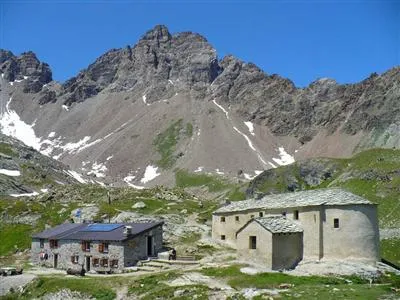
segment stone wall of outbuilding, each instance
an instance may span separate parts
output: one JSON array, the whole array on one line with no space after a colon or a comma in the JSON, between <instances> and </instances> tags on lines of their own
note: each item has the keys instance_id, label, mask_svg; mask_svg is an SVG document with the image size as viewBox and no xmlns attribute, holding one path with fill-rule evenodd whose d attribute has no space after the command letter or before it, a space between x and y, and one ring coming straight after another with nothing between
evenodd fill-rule
<instances>
[{"instance_id":1,"label":"stone wall of outbuilding","mask_svg":"<svg viewBox=\"0 0 400 300\"><path fill-rule=\"evenodd\" d=\"M288 269L292 269L302 260L303 256L303 232L294 232L292 233L274 233L272 236L272 269L275 270Z\"/></svg>"},{"instance_id":2,"label":"stone wall of outbuilding","mask_svg":"<svg viewBox=\"0 0 400 300\"><path fill-rule=\"evenodd\" d=\"M152 256L157 256L158 252L162 249L163 239L163 233L162 226L157 226L151 230L146 232L132 239L123 242L124 250L124 262L125 266L131 266L136 264L138 260L148 259L147 238L152 236L153 243Z\"/></svg>"},{"instance_id":3,"label":"stone wall of outbuilding","mask_svg":"<svg viewBox=\"0 0 400 300\"><path fill-rule=\"evenodd\" d=\"M260 265L272 269L273 264L272 263L272 234L264 228L257 222L252 222L237 234L237 259L243 261L251 263ZM250 249L250 236L256 236L256 249Z\"/></svg>"}]
</instances>

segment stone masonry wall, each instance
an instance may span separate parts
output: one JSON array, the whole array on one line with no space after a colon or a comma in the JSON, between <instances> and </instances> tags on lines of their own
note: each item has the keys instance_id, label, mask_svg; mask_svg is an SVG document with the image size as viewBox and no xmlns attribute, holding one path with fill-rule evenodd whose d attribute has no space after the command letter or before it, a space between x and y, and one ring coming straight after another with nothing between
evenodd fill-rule
<instances>
[{"instance_id":1,"label":"stone masonry wall","mask_svg":"<svg viewBox=\"0 0 400 300\"><path fill-rule=\"evenodd\" d=\"M152 256L157 256L158 252L162 249L163 239L163 235L162 226L159 226L155 228L142 234L132 239L123 242L124 248L124 262L125 266L131 266L136 264L140 260L147 259L148 257L147 252L148 254L147 243L147 237L151 236L153 240Z\"/></svg>"}]
</instances>

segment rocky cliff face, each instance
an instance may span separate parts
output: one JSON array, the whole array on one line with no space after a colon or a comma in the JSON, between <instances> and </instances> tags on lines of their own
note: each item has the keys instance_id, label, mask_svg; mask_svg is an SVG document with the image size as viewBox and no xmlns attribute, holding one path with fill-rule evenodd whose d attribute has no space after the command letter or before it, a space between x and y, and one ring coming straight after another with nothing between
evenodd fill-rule
<instances>
[{"instance_id":1,"label":"rocky cliff face","mask_svg":"<svg viewBox=\"0 0 400 300\"><path fill-rule=\"evenodd\" d=\"M381 75L374 74L360 83L341 85L330 79L320 78L305 88L297 88L289 79L267 74L253 64L244 62L230 55L218 60L216 50L199 34L188 32L171 34L165 26L158 25L143 35L135 45L108 51L76 76L61 84L51 80L51 72L47 64L40 62L31 51L15 57L10 51L0 50L2 132L21 137L13 127L17 117L34 131L30 145L44 153L71 165L73 169L98 177L110 177L112 182L118 181L136 185L159 184L172 184L174 175L173 168L184 168L190 171L209 172L235 177L239 174L249 179L259 171L305 158L320 156L344 157L362 149L376 147L400 147L400 84L400 68L396 67ZM149 180L145 171L150 166L156 175L162 173L167 180ZM174 166L166 169L163 165Z\"/></svg>"},{"instance_id":2,"label":"rocky cliff face","mask_svg":"<svg viewBox=\"0 0 400 300\"><path fill-rule=\"evenodd\" d=\"M215 78L218 74L219 68L216 52L205 38L197 34L186 32L172 36L166 27L159 25L146 33L134 47L129 46L123 49L113 49L102 56L75 77L67 81L63 86L63 92L66 104L70 105L74 102L79 102L97 94L106 88L113 92L122 91L141 91L145 93L147 102L151 103L161 98L169 98L179 91L191 89L204 94L206 88Z\"/></svg>"}]
</instances>

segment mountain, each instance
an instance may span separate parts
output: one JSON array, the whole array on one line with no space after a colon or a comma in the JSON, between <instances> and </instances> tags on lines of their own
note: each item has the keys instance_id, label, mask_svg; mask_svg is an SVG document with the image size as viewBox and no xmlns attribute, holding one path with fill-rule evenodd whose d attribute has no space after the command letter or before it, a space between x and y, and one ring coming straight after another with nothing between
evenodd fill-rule
<instances>
[{"instance_id":1,"label":"mountain","mask_svg":"<svg viewBox=\"0 0 400 300\"><path fill-rule=\"evenodd\" d=\"M7 196L11 195L12 197L33 196L43 193L47 193L52 189L60 185L67 185L79 182L79 175L72 171L65 165L40 153L32 148L27 146L20 141L4 135L0 133L0 195L3 199Z\"/></svg>"},{"instance_id":2,"label":"mountain","mask_svg":"<svg viewBox=\"0 0 400 300\"><path fill-rule=\"evenodd\" d=\"M203 36L190 32L171 34L165 26L158 25L145 34L135 45L108 51L76 76L63 83L54 82L49 66L41 61L30 51L17 56L8 51L0 50L0 101L1 115L0 124L2 133L13 136L44 154L67 164L75 171L114 186L129 185L140 188L147 186L175 184L176 170L184 169L191 173L211 173L241 180L248 180L265 170L304 159L323 156L336 157L347 157L364 149L377 147L396 148L400 146L399 123L400 67L396 67L380 75L374 74L360 83L340 85L331 79L319 79L305 88L298 88L289 80L276 75L268 75L254 64L244 62L230 55L218 60L217 52Z\"/></svg>"}]
</instances>

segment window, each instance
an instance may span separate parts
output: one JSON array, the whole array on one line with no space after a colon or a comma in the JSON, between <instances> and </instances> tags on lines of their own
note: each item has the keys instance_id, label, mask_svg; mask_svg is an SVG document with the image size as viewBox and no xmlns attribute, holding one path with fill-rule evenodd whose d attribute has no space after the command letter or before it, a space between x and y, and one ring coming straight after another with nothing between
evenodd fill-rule
<instances>
[{"instance_id":1,"label":"window","mask_svg":"<svg viewBox=\"0 0 400 300\"><path fill-rule=\"evenodd\" d=\"M50 248L58 248L58 240L51 240L49 241L50 243Z\"/></svg>"},{"instance_id":2,"label":"window","mask_svg":"<svg viewBox=\"0 0 400 300\"><path fill-rule=\"evenodd\" d=\"M102 259L101 259L100 263L101 267L108 267L108 259L104 258Z\"/></svg>"},{"instance_id":3,"label":"window","mask_svg":"<svg viewBox=\"0 0 400 300\"><path fill-rule=\"evenodd\" d=\"M100 243L98 249L99 252L104 253L108 253L108 245L110 244L106 243Z\"/></svg>"},{"instance_id":4,"label":"window","mask_svg":"<svg viewBox=\"0 0 400 300\"><path fill-rule=\"evenodd\" d=\"M90 252L90 246L91 246L89 241L82 241L81 245L82 247L82 251L89 252Z\"/></svg>"},{"instance_id":5,"label":"window","mask_svg":"<svg viewBox=\"0 0 400 300\"><path fill-rule=\"evenodd\" d=\"M293 218L294 220L298 220L299 218L299 211L297 210L295 210L293 214Z\"/></svg>"},{"instance_id":6,"label":"window","mask_svg":"<svg viewBox=\"0 0 400 300\"><path fill-rule=\"evenodd\" d=\"M250 236L249 239L249 249L256 249L257 243L256 236Z\"/></svg>"},{"instance_id":7,"label":"window","mask_svg":"<svg viewBox=\"0 0 400 300\"><path fill-rule=\"evenodd\" d=\"M118 260L111 260L111 267L114 268L118 268Z\"/></svg>"},{"instance_id":8,"label":"window","mask_svg":"<svg viewBox=\"0 0 400 300\"><path fill-rule=\"evenodd\" d=\"M259 217L263 217L264 215L264 213L263 212L259 212Z\"/></svg>"},{"instance_id":9,"label":"window","mask_svg":"<svg viewBox=\"0 0 400 300\"><path fill-rule=\"evenodd\" d=\"M93 258L93 264L92 262L93 266L94 267L99 267L99 258Z\"/></svg>"},{"instance_id":10,"label":"window","mask_svg":"<svg viewBox=\"0 0 400 300\"><path fill-rule=\"evenodd\" d=\"M71 262L74 264L78 264L79 262L79 256L78 255L75 255L71 256Z\"/></svg>"},{"instance_id":11,"label":"window","mask_svg":"<svg viewBox=\"0 0 400 300\"><path fill-rule=\"evenodd\" d=\"M334 218L334 228L339 228L339 219L338 218Z\"/></svg>"},{"instance_id":12,"label":"window","mask_svg":"<svg viewBox=\"0 0 400 300\"><path fill-rule=\"evenodd\" d=\"M39 242L40 244L40 248L44 248L44 239L40 239Z\"/></svg>"},{"instance_id":13,"label":"window","mask_svg":"<svg viewBox=\"0 0 400 300\"><path fill-rule=\"evenodd\" d=\"M226 238L226 236L225 235L221 235L221 240L225 240Z\"/></svg>"},{"instance_id":14,"label":"window","mask_svg":"<svg viewBox=\"0 0 400 300\"><path fill-rule=\"evenodd\" d=\"M239 221L239 216L235 216L235 221Z\"/></svg>"},{"instance_id":15,"label":"window","mask_svg":"<svg viewBox=\"0 0 400 300\"><path fill-rule=\"evenodd\" d=\"M221 215L220 222L225 222L225 218L226 217L222 216Z\"/></svg>"},{"instance_id":16,"label":"window","mask_svg":"<svg viewBox=\"0 0 400 300\"><path fill-rule=\"evenodd\" d=\"M286 217L286 211L284 211L283 213L282 211L282 216Z\"/></svg>"}]
</instances>

